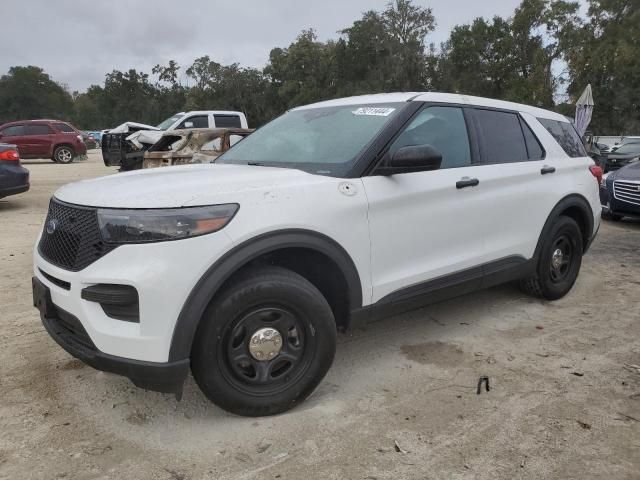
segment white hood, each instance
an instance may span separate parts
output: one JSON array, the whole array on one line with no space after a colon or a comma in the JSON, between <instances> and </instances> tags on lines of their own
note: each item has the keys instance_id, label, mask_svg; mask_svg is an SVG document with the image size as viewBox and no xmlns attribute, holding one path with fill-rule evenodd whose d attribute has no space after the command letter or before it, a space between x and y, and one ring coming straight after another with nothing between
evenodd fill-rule
<instances>
[{"instance_id":1,"label":"white hood","mask_svg":"<svg viewBox=\"0 0 640 480\"><path fill-rule=\"evenodd\" d=\"M119 208L166 208L217 204L222 203L236 203L248 197L257 198L264 194L273 195L292 188L297 189L313 184L338 181L334 178L309 174L298 170L282 168L220 164L200 164L175 167L158 168L110 175L105 177L81 181L63 186L55 194L56 198L69 203L89 206Z\"/></svg>"},{"instance_id":2,"label":"white hood","mask_svg":"<svg viewBox=\"0 0 640 480\"><path fill-rule=\"evenodd\" d=\"M137 148L142 149L144 144L151 145L155 144L161 138L164 133L163 131L155 130L140 130L126 137L126 139L134 144Z\"/></svg>"},{"instance_id":3,"label":"white hood","mask_svg":"<svg viewBox=\"0 0 640 480\"><path fill-rule=\"evenodd\" d=\"M145 130L159 131L160 129L154 126L152 126L135 122L126 122L112 129L108 130L108 133L126 133L130 131Z\"/></svg>"}]
</instances>

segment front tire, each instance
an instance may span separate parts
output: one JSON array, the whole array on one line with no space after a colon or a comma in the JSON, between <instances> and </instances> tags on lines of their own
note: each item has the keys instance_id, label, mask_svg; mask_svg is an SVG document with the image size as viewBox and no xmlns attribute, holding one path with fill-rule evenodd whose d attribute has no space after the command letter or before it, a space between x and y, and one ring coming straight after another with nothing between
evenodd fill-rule
<instances>
[{"instance_id":1,"label":"front tire","mask_svg":"<svg viewBox=\"0 0 640 480\"><path fill-rule=\"evenodd\" d=\"M303 277L287 269L269 266L251 269L240 276L216 296L206 311L197 332L192 352L191 363L194 377L203 392L213 403L230 412L246 416L258 416L271 415L287 411L310 395L324 377L333 362L336 342L336 325L332 311L327 301L317 288Z\"/></svg>"},{"instance_id":2,"label":"front tire","mask_svg":"<svg viewBox=\"0 0 640 480\"><path fill-rule=\"evenodd\" d=\"M74 156L74 151L68 146L63 145L56 148L53 155L53 161L57 163L65 164L72 163Z\"/></svg>"},{"instance_id":3,"label":"front tire","mask_svg":"<svg viewBox=\"0 0 640 480\"><path fill-rule=\"evenodd\" d=\"M530 295L544 298L548 300L555 300L563 297L571 290L577 278L581 265L583 250L583 241L580 229L576 222L569 217L561 216L552 227L542 246L535 275L521 281L520 286L523 291Z\"/></svg>"}]
</instances>

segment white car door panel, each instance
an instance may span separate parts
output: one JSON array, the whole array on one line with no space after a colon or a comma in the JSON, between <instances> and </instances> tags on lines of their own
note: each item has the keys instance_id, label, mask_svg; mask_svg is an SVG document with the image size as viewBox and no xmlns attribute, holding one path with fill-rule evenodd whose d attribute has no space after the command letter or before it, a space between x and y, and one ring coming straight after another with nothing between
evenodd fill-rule
<instances>
[{"instance_id":1,"label":"white car door panel","mask_svg":"<svg viewBox=\"0 0 640 480\"><path fill-rule=\"evenodd\" d=\"M562 191L560 168L556 160L559 152L553 148L544 151L539 140L541 127L533 117L511 112L478 109L473 112L483 163L478 168L477 174L482 186L482 193L478 199L484 219L482 233L485 240L485 252L482 259L483 264L515 256L528 259L533 256L541 230L550 212L560 199Z\"/></svg>"},{"instance_id":2,"label":"white car door panel","mask_svg":"<svg viewBox=\"0 0 640 480\"><path fill-rule=\"evenodd\" d=\"M362 178L369 204L369 222L371 245L371 266L373 302L399 290L479 265L483 251L483 239L481 235L483 217L479 208L480 185L457 189L456 183L465 178L475 178L479 167L471 166L471 152L464 115L461 107L427 106L416 115L409 125L396 139L383 159L383 164L401 147L416 145L430 145L442 154L442 165L438 170L382 176L371 176Z\"/></svg>"},{"instance_id":3,"label":"white car door panel","mask_svg":"<svg viewBox=\"0 0 640 480\"><path fill-rule=\"evenodd\" d=\"M483 250L483 240L478 233L482 230L483 217L477 208L480 192L477 187L457 189L455 183L465 176L473 177L478 167L464 167L452 169L395 175L387 177L377 176L367 177L363 180L369 203L369 218L371 245L373 303L389 294L406 287L417 284L476 266L480 263Z\"/></svg>"}]
</instances>

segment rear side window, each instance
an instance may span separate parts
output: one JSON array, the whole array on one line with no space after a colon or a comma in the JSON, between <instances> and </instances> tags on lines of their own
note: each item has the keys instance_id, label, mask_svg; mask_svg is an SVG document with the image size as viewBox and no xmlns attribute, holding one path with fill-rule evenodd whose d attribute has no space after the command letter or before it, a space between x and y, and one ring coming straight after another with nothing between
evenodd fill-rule
<instances>
[{"instance_id":1,"label":"rear side window","mask_svg":"<svg viewBox=\"0 0 640 480\"><path fill-rule=\"evenodd\" d=\"M9 126L2 130L2 135L5 136L20 136L24 134L24 127L21 125L15 125L13 126Z\"/></svg>"},{"instance_id":2,"label":"rear side window","mask_svg":"<svg viewBox=\"0 0 640 480\"><path fill-rule=\"evenodd\" d=\"M208 120L208 116L203 115L201 116L196 116L190 117L186 119L181 122L177 129L194 128L209 128ZM186 123L190 123L192 125L187 126Z\"/></svg>"},{"instance_id":3,"label":"rear side window","mask_svg":"<svg viewBox=\"0 0 640 480\"><path fill-rule=\"evenodd\" d=\"M72 127L65 123L54 123L53 126L60 131L66 133L75 133L75 131Z\"/></svg>"},{"instance_id":4,"label":"rear side window","mask_svg":"<svg viewBox=\"0 0 640 480\"><path fill-rule=\"evenodd\" d=\"M241 124L240 117L236 115L229 115L215 114L214 116L215 124L217 128L241 128Z\"/></svg>"},{"instance_id":5,"label":"rear side window","mask_svg":"<svg viewBox=\"0 0 640 480\"><path fill-rule=\"evenodd\" d=\"M542 118L537 118L541 123L560 145L568 156L573 158L582 157L586 157L587 153L581 139L573 126L568 122L564 122Z\"/></svg>"},{"instance_id":6,"label":"rear side window","mask_svg":"<svg viewBox=\"0 0 640 480\"><path fill-rule=\"evenodd\" d=\"M477 109L474 113L479 132L483 163L505 163L527 161L529 157L523 129L518 115L514 113L489 110Z\"/></svg>"},{"instance_id":7,"label":"rear side window","mask_svg":"<svg viewBox=\"0 0 640 480\"><path fill-rule=\"evenodd\" d=\"M51 133L50 128L46 125L26 125L25 128L25 135L47 135Z\"/></svg>"}]
</instances>

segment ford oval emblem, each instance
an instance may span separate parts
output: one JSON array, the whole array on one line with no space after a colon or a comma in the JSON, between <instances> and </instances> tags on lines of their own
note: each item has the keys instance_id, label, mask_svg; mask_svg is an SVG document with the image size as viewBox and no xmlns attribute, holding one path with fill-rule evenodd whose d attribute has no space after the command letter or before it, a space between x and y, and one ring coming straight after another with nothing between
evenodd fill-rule
<instances>
[{"instance_id":1,"label":"ford oval emblem","mask_svg":"<svg viewBox=\"0 0 640 480\"><path fill-rule=\"evenodd\" d=\"M46 225L46 232L50 235L54 233L57 228L58 224L58 222L56 219L52 219L48 221Z\"/></svg>"}]
</instances>

